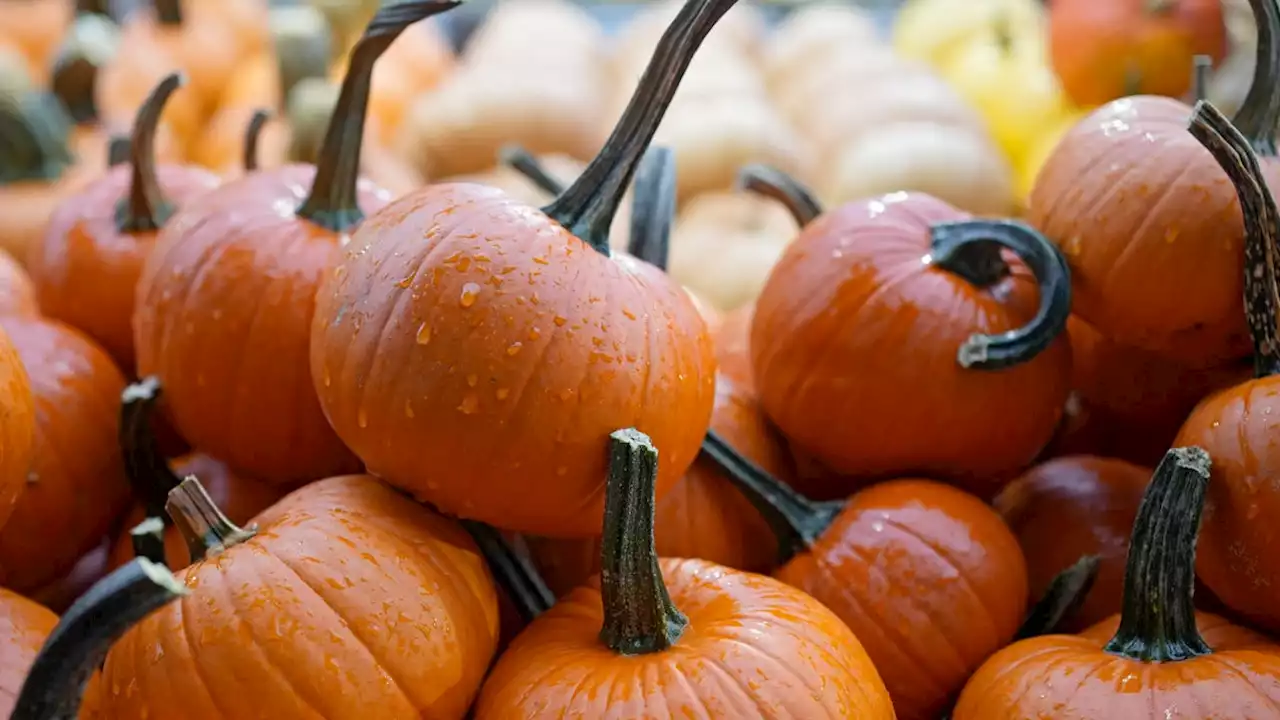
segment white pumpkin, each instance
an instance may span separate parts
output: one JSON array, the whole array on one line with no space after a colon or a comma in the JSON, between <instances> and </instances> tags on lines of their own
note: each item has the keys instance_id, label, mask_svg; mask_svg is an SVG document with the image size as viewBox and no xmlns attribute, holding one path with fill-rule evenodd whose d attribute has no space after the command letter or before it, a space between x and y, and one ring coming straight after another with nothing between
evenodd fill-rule
<instances>
[{"instance_id":1,"label":"white pumpkin","mask_svg":"<svg viewBox=\"0 0 1280 720\"><path fill-rule=\"evenodd\" d=\"M767 41L762 58L763 71L769 87L775 91L781 90L797 78L822 65L840 49L881 45L875 20L861 10L844 3L820 2L802 5L787 16Z\"/></svg>"}]
</instances>

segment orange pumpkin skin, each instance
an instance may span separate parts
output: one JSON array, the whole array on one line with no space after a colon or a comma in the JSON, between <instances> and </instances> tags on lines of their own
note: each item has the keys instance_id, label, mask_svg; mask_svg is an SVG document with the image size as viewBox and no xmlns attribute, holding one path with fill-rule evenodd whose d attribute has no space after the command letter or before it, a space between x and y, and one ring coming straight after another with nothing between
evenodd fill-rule
<instances>
[{"instance_id":1,"label":"orange pumpkin skin","mask_svg":"<svg viewBox=\"0 0 1280 720\"><path fill-rule=\"evenodd\" d=\"M120 367L131 371L135 365L132 320L138 280L144 260L154 245L157 232L121 233L116 218L117 204L129 195L133 170L131 164L123 164L61 203L50 219L42 242L31 248L27 265L36 285L40 306L45 314L82 330L108 351ZM176 208L209 191L219 183L216 176L191 166L161 165L156 168L160 190Z\"/></svg>"},{"instance_id":2,"label":"orange pumpkin skin","mask_svg":"<svg viewBox=\"0 0 1280 720\"><path fill-rule=\"evenodd\" d=\"M794 445L841 476L878 477L917 471L955 481L988 498L1008 476L1029 464L1053 434L1069 389L1070 349L1062 337L1031 361L996 372L965 369L957 364L956 351L973 332L1000 333L1025 324L1036 314L1039 297L1036 280L1022 263L1005 253L1012 274L983 291L946 271L920 261L930 254L930 227L936 223L967 220L971 217L932 197L913 193L897 193L832 209L808 225L780 258L756 303L750 342L755 382L765 411ZM999 442L991 442L991 427L1000 426ZM888 348L910 347L910 353L884 351Z\"/></svg>"},{"instance_id":3,"label":"orange pumpkin skin","mask_svg":"<svg viewBox=\"0 0 1280 720\"><path fill-rule=\"evenodd\" d=\"M766 577L727 569L701 560L661 560L662 573L672 600L688 616L688 625L674 649L632 656L618 655L598 640L604 612L598 583L576 589L530 625L500 659L487 680L475 710L475 720L546 717L598 718L602 720L660 717L698 717L722 720L751 717L773 720L826 717L889 720L895 716L887 694L859 640L833 614L816 601ZM547 681L547 660L556 657L555 681ZM653 682L645 679L662 677L672 682Z\"/></svg>"},{"instance_id":4,"label":"orange pumpkin skin","mask_svg":"<svg viewBox=\"0 0 1280 720\"><path fill-rule=\"evenodd\" d=\"M750 364L751 358L749 348L750 332L754 309L753 305L747 305L725 314L722 321L713 336L716 352L718 372L740 386L754 391L754 383Z\"/></svg>"},{"instance_id":5,"label":"orange pumpkin skin","mask_svg":"<svg viewBox=\"0 0 1280 720\"><path fill-rule=\"evenodd\" d=\"M498 634L497 599L492 579L472 541L456 523L416 504L367 475L326 479L296 491L260 515L258 535L179 573L192 595L153 614L123 637L109 652L96 698L100 720L172 717L194 720L261 717L384 718L388 720L464 717L492 657Z\"/></svg>"},{"instance_id":6,"label":"orange pumpkin skin","mask_svg":"<svg viewBox=\"0 0 1280 720\"><path fill-rule=\"evenodd\" d=\"M1251 348L1242 310L1244 228L1234 188L1211 155L1186 130L1191 109L1174 99L1144 96L1117 100L1094 111L1063 137L1039 174L1029 200L1029 221L1062 249L1072 270L1073 312L1111 340L1160 354L1190 367L1212 367L1246 356Z\"/></svg>"},{"instance_id":7,"label":"orange pumpkin skin","mask_svg":"<svg viewBox=\"0 0 1280 720\"><path fill-rule=\"evenodd\" d=\"M1225 56L1229 44L1220 0L1055 0L1049 7L1049 48L1052 65L1066 93L1080 106L1091 107L1128 95L1146 94L1179 97L1190 90L1194 55L1207 55L1217 62Z\"/></svg>"},{"instance_id":8,"label":"orange pumpkin skin","mask_svg":"<svg viewBox=\"0 0 1280 720\"><path fill-rule=\"evenodd\" d=\"M714 399L714 355L703 321L683 290L655 268L621 253L607 258L547 217L489 187L460 183L438 185L406 196L364 222L318 293L312 336L311 370L322 405L333 427L373 473L443 509L514 531L565 537L591 537L601 533L607 435L618 427L638 427L661 448L659 498L683 475L695 457L708 424Z\"/></svg>"},{"instance_id":9,"label":"orange pumpkin skin","mask_svg":"<svg viewBox=\"0 0 1280 720\"><path fill-rule=\"evenodd\" d=\"M935 719L969 676L987 657L1011 640L1021 624L1028 600L1027 569L1017 541L996 513L978 499L952 487L925 480L896 480L874 486L852 496L845 508L808 551L799 553L773 575L813 596L838 615L859 639L885 682L900 720Z\"/></svg>"},{"instance_id":10,"label":"orange pumpkin skin","mask_svg":"<svg viewBox=\"0 0 1280 720\"><path fill-rule=\"evenodd\" d=\"M34 317L41 313L37 302L35 286L24 268L7 252L0 250L0 314Z\"/></svg>"},{"instance_id":11,"label":"orange pumpkin skin","mask_svg":"<svg viewBox=\"0 0 1280 720\"><path fill-rule=\"evenodd\" d=\"M31 664L50 633L58 622L58 616L44 606L6 589L0 587L0 716L7 717L12 713L17 695L21 688Z\"/></svg>"},{"instance_id":12,"label":"orange pumpkin skin","mask_svg":"<svg viewBox=\"0 0 1280 720\"><path fill-rule=\"evenodd\" d=\"M68 572L84 554L96 546L128 507L130 497L118 440L118 407L125 380L106 352L77 330L52 320L3 317L0 322L13 342L29 377L35 412L34 452L13 514L0 532L0 585L21 592L33 592Z\"/></svg>"},{"instance_id":13,"label":"orange pumpkin skin","mask_svg":"<svg viewBox=\"0 0 1280 720\"><path fill-rule=\"evenodd\" d=\"M18 352L9 336L0 325L0 389L6 401L0 404L0 533L12 515L19 497L24 491L34 453L34 439L35 407L29 378Z\"/></svg>"},{"instance_id":14,"label":"orange pumpkin skin","mask_svg":"<svg viewBox=\"0 0 1280 720\"><path fill-rule=\"evenodd\" d=\"M170 48L146 39L131 40L122 34L119 54L99 69L94 89L94 102L105 124L115 127L131 127L134 117L147 98L151 90L169 73L185 69L180 57ZM191 83L174 92L165 104L160 123L171 128L175 143L185 154L198 136L207 112L199 90Z\"/></svg>"},{"instance_id":15,"label":"orange pumpkin skin","mask_svg":"<svg viewBox=\"0 0 1280 720\"><path fill-rule=\"evenodd\" d=\"M1031 598L1042 597L1056 575L1086 555L1098 555L1099 565L1095 581L1085 600L1061 628L1069 632L1089 626L1119 612L1130 537L1140 501L1151 476L1151 470L1120 460L1088 456L1057 458L1034 467L1004 488L993 503L1018 539L1027 560Z\"/></svg>"},{"instance_id":16,"label":"orange pumpkin skin","mask_svg":"<svg viewBox=\"0 0 1280 720\"><path fill-rule=\"evenodd\" d=\"M134 335L139 375L158 375L165 387L167 407L180 433L194 445L247 475L277 484L289 485L359 468L359 462L332 431L322 412L306 369L315 292L323 277L330 275L340 246L346 238L279 209L293 209L306 194L314 174L313 166L291 165L272 171L252 174L215 190L177 212L161 232L138 280ZM358 187L360 205L368 210L385 204L387 195L363 180Z\"/></svg>"},{"instance_id":17,"label":"orange pumpkin skin","mask_svg":"<svg viewBox=\"0 0 1280 720\"><path fill-rule=\"evenodd\" d=\"M33 75L32 80L42 84L46 81L63 36L73 19L74 4L65 0L0 0L0 40L11 44L23 54Z\"/></svg>"}]
</instances>

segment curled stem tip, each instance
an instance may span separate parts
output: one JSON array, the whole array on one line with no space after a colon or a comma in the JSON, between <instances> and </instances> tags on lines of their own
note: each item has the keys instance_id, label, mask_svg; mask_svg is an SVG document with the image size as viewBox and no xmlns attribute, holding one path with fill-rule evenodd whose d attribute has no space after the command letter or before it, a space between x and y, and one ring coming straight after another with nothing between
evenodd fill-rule
<instances>
[{"instance_id":1,"label":"curled stem tip","mask_svg":"<svg viewBox=\"0 0 1280 720\"><path fill-rule=\"evenodd\" d=\"M244 139L242 165L245 172L252 172L257 170L259 166L259 142L262 130L272 115L266 110L258 109L254 112L246 126Z\"/></svg>"},{"instance_id":2,"label":"curled stem tip","mask_svg":"<svg viewBox=\"0 0 1280 720\"><path fill-rule=\"evenodd\" d=\"M565 186L548 172L537 158L521 146L514 144L504 145L499 151L498 156L499 163L514 170L530 181L539 189L551 195L558 195L564 191Z\"/></svg>"},{"instance_id":3,"label":"curled stem tip","mask_svg":"<svg viewBox=\"0 0 1280 720\"><path fill-rule=\"evenodd\" d=\"M762 164L752 163L741 168L737 176L735 184L737 189L754 193L777 201L788 210L801 228L805 227L823 213L821 204L812 193L797 180L781 170Z\"/></svg>"},{"instance_id":4,"label":"curled stem tip","mask_svg":"<svg viewBox=\"0 0 1280 720\"><path fill-rule=\"evenodd\" d=\"M1266 157L1276 157L1275 131L1280 120L1280 4L1275 0L1248 0L1256 25L1256 58L1254 72L1248 92L1232 122L1249 141L1256 152Z\"/></svg>"},{"instance_id":5,"label":"curled stem tip","mask_svg":"<svg viewBox=\"0 0 1280 720\"><path fill-rule=\"evenodd\" d=\"M170 73L154 88L136 115L131 137L130 159L132 166L132 175L128 194L117 206L116 217L118 230L122 233L136 233L157 231L173 212L172 206L164 197L157 178L154 145L154 140L164 108L171 95L185 83L185 77L179 73Z\"/></svg>"},{"instance_id":6,"label":"curled stem tip","mask_svg":"<svg viewBox=\"0 0 1280 720\"><path fill-rule=\"evenodd\" d=\"M209 556L218 554L253 537L256 533L256 527L239 528L225 516L210 497L196 477L187 475L169 494L166 510L186 542L192 562L199 562Z\"/></svg>"},{"instance_id":7,"label":"curled stem tip","mask_svg":"<svg viewBox=\"0 0 1280 720\"><path fill-rule=\"evenodd\" d=\"M142 500L148 516L166 518L165 507L168 495L180 482L161 453L153 429L154 416L162 395L161 385L155 376L150 376L126 387L122 395L118 434L127 477L136 497Z\"/></svg>"},{"instance_id":8,"label":"curled stem tip","mask_svg":"<svg viewBox=\"0 0 1280 720\"><path fill-rule=\"evenodd\" d=\"M482 522L463 519L461 523L475 541L495 578L511 600L525 622L530 622L552 607L556 599L527 555L518 550L496 529Z\"/></svg>"},{"instance_id":9,"label":"curled stem tip","mask_svg":"<svg viewBox=\"0 0 1280 720\"><path fill-rule=\"evenodd\" d=\"M677 196L676 154L669 148L652 145L644 155L634 178L628 246L626 250L629 254L662 270L667 270L672 227L675 219Z\"/></svg>"}]
</instances>

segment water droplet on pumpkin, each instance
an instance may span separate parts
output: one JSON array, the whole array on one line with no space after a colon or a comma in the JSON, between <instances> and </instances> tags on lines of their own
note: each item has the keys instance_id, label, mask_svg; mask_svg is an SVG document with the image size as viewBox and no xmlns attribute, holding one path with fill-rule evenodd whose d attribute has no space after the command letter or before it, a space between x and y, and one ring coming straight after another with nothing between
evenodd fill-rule
<instances>
[{"instance_id":1,"label":"water droplet on pumpkin","mask_svg":"<svg viewBox=\"0 0 1280 720\"><path fill-rule=\"evenodd\" d=\"M336 279L340 279L344 275L346 271L345 266L340 265L334 268L333 277Z\"/></svg>"},{"instance_id":2,"label":"water droplet on pumpkin","mask_svg":"<svg viewBox=\"0 0 1280 720\"><path fill-rule=\"evenodd\" d=\"M508 356L514 356L518 354L522 348L522 343L517 341L513 343L507 348L506 352Z\"/></svg>"},{"instance_id":3,"label":"water droplet on pumpkin","mask_svg":"<svg viewBox=\"0 0 1280 720\"><path fill-rule=\"evenodd\" d=\"M414 409L413 411L411 400L406 399L404 407L404 413L407 418L414 418L415 416Z\"/></svg>"},{"instance_id":4,"label":"water droplet on pumpkin","mask_svg":"<svg viewBox=\"0 0 1280 720\"><path fill-rule=\"evenodd\" d=\"M467 308L471 307L475 302L481 288L477 283L467 283L463 286L459 301L462 307Z\"/></svg>"},{"instance_id":5,"label":"water droplet on pumpkin","mask_svg":"<svg viewBox=\"0 0 1280 720\"><path fill-rule=\"evenodd\" d=\"M478 396L474 393L468 393L460 404L457 409L463 413L468 415L476 413L479 408L479 401Z\"/></svg>"},{"instance_id":6,"label":"water droplet on pumpkin","mask_svg":"<svg viewBox=\"0 0 1280 720\"><path fill-rule=\"evenodd\" d=\"M416 268L396 284L398 288L404 289L409 287L413 282L416 277L417 271Z\"/></svg>"},{"instance_id":7,"label":"water droplet on pumpkin","mask_svg":"<svg viewBox=\"0 0 1280 720\"><path fill-rule=\"evenodd\" d=\"M623 308L622 312L624 316L633 321L637 319L636 315L627 308Z\"/></svg>"},{"instance_id":8,"label":"water droplet on pumpkin","mask_svg":"<svg viewBox=\"0 0 1280 720\"><path fill-rule=\"evenodd\" d=\"M563 327L567 323L567 319L561 316L556 315L553 320L554 324L558 327Z\"/></svg>"},{"instance_id":9,"label":"water droplet on pumpkin","mask_svg":"<svg viewBox=\"0 0 1280 720\"><path fill-rule=\"evenodd\" d=\"M557 476L565 476L568 470L567 466L558 466L555 471Z\"/></svg>"},{"instance_id":10,"label":"water droplet on pumpkin","mask_svg":"<svg viewBox=\"0 0 1280 720\"><path fill-rule=\"evenodd\" d=\"M466 379L467 385L470 387L474 387L478 384L478 379L477 375L473 374L469 374Z\"/></svg>"},{"instance_id":11,"label":"water droplet on pumpkin","mask_svg":"<svg viewBox=\"0 0 1280 720\"><path fill-rule=\"evenodd\" d=\"M509 389L505 388L499 388L495 391L495 395L498 400L504 400L508 397L510 393Z\"/></svg>"},{"instance_id":12,"label":"water droplet on pumpkin","mask_svg":"<svg viewBox=\"0 0 1280 720\"><path fill-rule=\"evenodd\" d=\"M428 323L423 322L418 329L416 335L416 341L418 345L425 345L429 343L431 339L432 331L431 327Z\"/></svg>"},{"instance_id":13,"label":"water droplet on pumpkin","mask_svg":"<svg viewBox=\"0 0 1280 720\"><path fill-rule=\"evenodd\" d=\"M360 428L366 428L368 425L368 418L366 410L363 408L359 408L357 415L357 423Z\"/></svg>"},{"instance_id":14,"label":"water droplet on pumpkin","mask_svg":"<svg viewBox=\"0 0 1280 720\"><path fill-rule=\"evenodd\" d=\"M332 383L332 379L330 371L327 366L322 369L322 382L325 387L330 387Z\"/></svg>"},{"instance_id":15,"label":"water droplet on pumpkin","mask_svg":"<svg viewBox=\"0 0 1280 720\"><path fill-rule=\"evenodd\" d=\"M536 256L531 259L534 263L542 265L548 265L549 263L548 258L541 256Z\"/></svg>"}]
</instances>

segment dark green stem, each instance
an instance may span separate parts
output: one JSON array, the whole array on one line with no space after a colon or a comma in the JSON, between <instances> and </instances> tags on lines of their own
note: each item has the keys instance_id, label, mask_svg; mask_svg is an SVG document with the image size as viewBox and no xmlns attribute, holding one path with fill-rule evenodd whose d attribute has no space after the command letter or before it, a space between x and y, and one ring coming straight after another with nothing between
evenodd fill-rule
<instances>
[{"instance_id":1,"label":"dark green stem","mask_svg":"<svg viewBox=\"0 0 1280 720\"><path fill-rule=\"evenodd\" d=\"M504 145L499 151L498 158L500 164L511 168L529 180L540 190L554 196L563 193L566 186L553 176L546 170L538 159L521 146L514 144Z\"/></svg>"},{"instance_id":2,"label":"dark green stem","mask_svg":"<svg viewBox=\"0 0 1280 720\"><path fill-rule=\"evenodd\" d=\"M738 0L687 0L660 40L626 109L599 153L570 187L543 209L547 215L602 254L609 255L609 233L614 217L643 153L651 141L687 69L702 41L724 13L734 6Z\"/></svg>"},{"instance_id":3,"label":"dark green stem","mask_svg":"<svg viewBox=\"0 0 1280 720\"><path fill-rule=\"evenodd\" d=\"M1009 273L1001 255L1001 248L1011 249L1031 270L1039 285L1040 303L1036 316L1025 326L996 335L974 334L961 345L957 357L960 367L987 370L1004 369L1030 360L1049 347L1064 331L1071 308L1071 283L1068 265L1060 250L1031 226L1019 221L976 219L932 226L932 264L961 278L977 288L989 287Z\"/></svg>"},{"instance_id":4,"label":"dark green stem","mask_svg":"<svg viewBox=\"0 0 1280 720\"><path fill-rule=\"evenodd\" d=\"M1131 539L1125 575L1120 625L1103 651L1141 662L1170 662L1208 654L1212 651L1197 631L1194 602L1196 544L1212 460L1202 448L1181 447L1169 450L1155 471L1140 504Z\"/></svg>"},{"instance_id":5,"label":"dark green stem","mask_svg":"<svg viewBox=\"0 0 1280 720\"><path fill-rule=\"evenodd\" d=\"M668 266L670 239L675 217L677 194L676 160L673 151L666 147L652 146L645 152L634 179L627 253L666 272Z\"/></svg>"},{"instance_id":6,"label":"dark green stem","mask_svg":"<svg viewBox=\"0 0 1280 720\"><path fill-rule=\"evenodd\" d=\"M406 0L383 6L374 16L353 48L337 102L329 121L310 192L297 210L297 215L333 232L346 232L363 220L364 214L357 203L357 185L372 74L377 60L409 26L458 6L461 0Z\"/></svg>"},{"instance_id":7,"label":"dark green stem","mask_svg":"<svg viewBox=\"0 0 1280 720\"><path fill-rule=\"evenodd\" d=\"M714 431L709 430L702 444L701 454L720 468L733 484L759 512L772 529L778 541L780 561L784 562L797 553L809 549L828 528L845 507L845 501L814 502L780 481L739 453Z\"/></svg>"},{"instance_id":8,"label":"dark green stem","mask_svg":"<svg viewBox=\"0 0 1280 720\"><path fill-rule=\"evenodd\" d=\"M1255 375L1260 378L1280 374L1280 331L1277 327L1280 300L1279 271L1280 211L1262 173L1258 157L1246 138L1208 101L1196 103L1189 127L1191 134L1210 152L1234 185L1242 211L1245 233L1244 260L1244 308L1254 347Z\"/></svg>"},{"instance_id":9,"label":"dark green stem","mask_svg":"<svg viewBox=\"0 0 1280 720\"><path fill-rule=\"evenodd\" d=\"M737 188L770 198L782 204L791 214L802 229L823 213L821 205L814 195L797 180L781 170L766 165L752 163L741 168L736 179Z\"/></svg>"},{"instance_id":10,"label":"dark green stem","mask_svg":"<svg viewBox=\"0 0 1280 720\"><path fill-rule=\"evenodd\" d=\"M246 127L244 139L242 164L245 172L252 172L257 170L259 166L259 142L262 129L271 116L266 110L255 110Z\"/></svg>"},{"instance_id":11,"label":"dark green stem","mask_svg":"<svg viewBox=\"0 0 1280 720\"><path fill-rule=\"evenodd\" d=\"M109 0L76 0L75 7L78 15L95 14L110 18L110 4Z\"/></svg>"},{"instance_id":12,"label":"dark green stem","mask_svg":"<svg viewBox=\"0 0 1280 720\"><path fill-rule=\"evenodd\" d=\"M554 605L556 599L527 555L518 551L499 531L482 522L463 519L461 523L475 541L482 553L490 570L526 623L531 622Z\"/></svg>"},{"instance_id":13,"label":"dark green stem","mask_svg":"<svg viewBox=\"0 0 1280 720\"><path fill-rule=\"evenodd\" d=\"M106 15L92 13L79 15L72 25L55 59L51 76L51 91L59 99L75 122L80 124L94 122L99 118L94 95L98 70L115 56L119 43L118 27Z\"/></svg>"},{"instance_id":14,"label":"dark green stem","mask_svg":"<svg viewBox=\"0 0 1280 720\"><path fill-rule=\"evenodd\" d=\"M128 136L122 135L116 135L108 138L107 153L107 161L108 167L115 167L129 161L131 154L131 140Z\"/></svg>"},{"instance_id":15,"label":"dark green stem","mask_svg":"<svg viewBox=\"0 0 1280 720\"><path fill-rule=\"evenodd\" d=\"M186 542L192 563L199 562L211 555L215 555L252 538L256 533L256 527L239 528L222 513L195 476L187 476L169 494L166 510Z\"/></svg>"},{"instance_id":16,"label":"dark green stem","mask_svg":"<svg viewBox=\"0 0 1280 720\"><path fill-rule=\"evenodd\" d=\"M141 557L158 564L165 564L166 556L164 538L165 521L159 516L153 516L145 519L130 530L130 537L132 548L136 557Z\"/></svg>"},{"instance_id":17,"label":"dark green stem","mask_svg":"<svg viewBox=\"0 0 1280 720\"><path fill-rule=\"evenodd\" d=\"M174 474L160 450L153 430L154 414L163 393L158 377L150 376L126 387L122 395L120 412L119 439L127 478L137 499L141 500L148 515L168 519L165 509L169 494L182 481Z\"/></svg>"},{"instance_id":18,"label":"dark green stem","mask_svg":"<svg viewBox=\"0 0 1280 720\"><path fill-rule=\"evenodd\" d=\"M1206 55L1196 55L1193 59L1192 94L1194 101L1205 100L1207 93L1208 81L1213 62L1211 57Z\"/></svg>"},{"instance_id":19,"label":"dark green stem","mask_svg":"<svg viewBox=\"0 0 1280 720\"><path fill-rule=\"evenodd\" d=\"M1099 567L1099 556L1087 555L1061 572L1053 579L1042 598L1032 607L1014 638L1015 641L1057 632L1063 620L1068 619L1082 604L1093 586Z\"/></svg>"},{"instance_id":20,"label":"dark green stem","mask_svg":"<svg viewBox=\"0 0 1280 720\"><path fill-rule=\"evenodd\" d=\"M1275 136L1277 125L1280 120L1280 7L1275 0L1248 0L1256 25L1256 59L1254 73L1249 90L1232 122L1249 141L1256 152L1265 157L1273 157L1277 155Z\"/></svg>"},{"instance_id":21,"label":"dark green stem","mask_svg":"<svg viewBox=\"0 0 1280 720\"><path fill-rule=\"evenodd\" d=\"M77 720L85 687L93 673L99 668L111 645L128 630L156 610L186 594L187 590L165 566L137 557L99 581L67 610L35 658L16 700L11 720Z\"/></svg>"},{"instance_id":22,"label":"dark green stem","mask_svg":"<svg viewBox=\"0 0 1280 720\"><path fill-rule=\"evenodd\" d=\"M61 103L49 93L30 91L15 97L0 94L0 185L33 182L51 182L59 179L75 160L69 145L71 133L74 123Z\"/></svg>"},{"instance_id":23,"label":"dark green stem","mask_svg":"<svg viewBox=\"0 0 1280 720\"><path fill-rule=\"evenodd\" d=\"M158 22L162 25L176 27L182 26L184 20L184 15L182 9L182 0L153 0L153 5Z\"/></svg>"},{"instance_id":24,"label":"dark green stem","mask_svg":"<svg viewBox=\"0 0 1280 720\"><path fill-rule=\"evenodd\" d=\"M687 619L672 602L664 582L655 546L654 533L658 452L646 435L634 429L623 429L610 434L607 484L603 530L600 580L604 618L599 639L610 649L622 655L638 655L662 651L678 641L687 625Z\"/></svg>"},{"instance_id":25,"label":"dark green stem","mask_svg":"<svg viewBox=\"0 0 1280 720\"><path fill-rule=\"evenodd\" d=\"M132 175L128 195L118 203L116 210L117 229L122 233L152 232L160 229L172 214L174 208L164 197L156 174L154 140L165 105L172 94L186 82L180 73L170 73L152 91L137 113L131 135L131 153Z\"/></svg>"}]
</instances>

